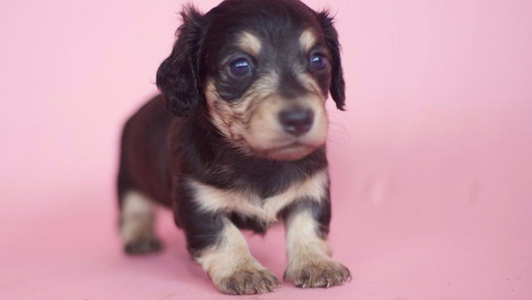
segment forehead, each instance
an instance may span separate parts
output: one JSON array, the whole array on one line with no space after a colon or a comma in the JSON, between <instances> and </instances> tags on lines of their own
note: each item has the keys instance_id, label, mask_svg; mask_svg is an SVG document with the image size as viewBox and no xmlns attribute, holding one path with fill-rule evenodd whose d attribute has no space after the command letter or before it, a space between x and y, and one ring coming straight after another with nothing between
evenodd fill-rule
<instances>
[{"instance_id":1,"label":"forehead","mask_svg":"<svg viewBox=\"0 0 532 300\"><path fill-rule=\"evenodd\" d=\"M321 32L315 13L304 4L298 1L280 0L226 0L207 14L211 24L206 32L205 40L210 50L238 46L256 51L259 44L279 49L293 45L295 41L307 44L316 42L315 38L321 36Z\"/></svg>"}]
</instances>

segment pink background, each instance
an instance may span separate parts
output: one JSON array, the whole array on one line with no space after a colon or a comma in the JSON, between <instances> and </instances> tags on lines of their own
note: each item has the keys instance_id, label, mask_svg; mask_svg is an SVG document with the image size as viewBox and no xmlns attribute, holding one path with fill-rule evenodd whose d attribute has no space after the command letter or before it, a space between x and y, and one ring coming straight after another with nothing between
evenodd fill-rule
<instances>
[{"instance_id":1,"label":"pink background","mask_svg":"<svg viewBox=\"0 0 532 300\"><path fill-rule=\"evenodd\" d=\"M353 272L353 280L344 286L325 290L302 290L285 283L276 293L252 298L257 299L380 299L385 300L532 299L532 2L528 0L407 0L403 1L383 0L308 0L312 8L329 7L337 13L348 91L348 113L337 112L330 106L331 123L329 149L333 187L334 214L330 239L335 258L345 263ZM167 245L163 254L141 258L124 257L116 228L114 186L119 129L124 119L157 90L154 85L156 67L169 53L178 21L179 0L139 1L100 0L88 1L2 0L0 7L0 299L227 299L212 287L204 273L188 259L182 233L174 229L169 213L162 213L159 229ZM247 234L252 253L280 278L284 269L283 228L275 226L264 239ZM203 12L214 6L218 1L196 1Z\"/></svg>"}]
</instances>

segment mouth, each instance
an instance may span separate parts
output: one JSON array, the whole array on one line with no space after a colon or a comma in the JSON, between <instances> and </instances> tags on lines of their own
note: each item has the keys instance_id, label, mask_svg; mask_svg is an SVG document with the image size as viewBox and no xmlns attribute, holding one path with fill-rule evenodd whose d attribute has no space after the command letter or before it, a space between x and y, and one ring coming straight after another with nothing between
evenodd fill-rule
<instances>
[{"instance_id":1,"label":"mouth","mask_svg":"<svg viewBox=\"0 0 532 300\"><path fill-rule=\"evenodd\" d=\"M299 143L301 142L295 142L279 147L272 148L265 150L261 151L263 155L276 160L286 160L284 161L298 160L306 156L314 151L318 147Z\"/></svg>"}]
</instances>

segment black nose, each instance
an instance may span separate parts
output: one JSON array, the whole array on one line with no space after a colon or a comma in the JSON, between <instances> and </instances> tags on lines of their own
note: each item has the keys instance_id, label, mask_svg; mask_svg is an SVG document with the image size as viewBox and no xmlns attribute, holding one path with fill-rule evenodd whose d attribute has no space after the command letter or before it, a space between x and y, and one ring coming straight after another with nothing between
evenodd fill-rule
<instances>
[{"instance_id":1,"label":"black nose","mask_svg":"<svg viewBox=\"0 0 532 300\"><path fill-rule=\"evenodd\" d=\"M308 132L312 126L314 117L313 111L309 109L297 108L289 110L282 111L279 115L279 120L283 127L285 131L293 135L298 136L302 135Z\"/></svg>"}]
</instances>

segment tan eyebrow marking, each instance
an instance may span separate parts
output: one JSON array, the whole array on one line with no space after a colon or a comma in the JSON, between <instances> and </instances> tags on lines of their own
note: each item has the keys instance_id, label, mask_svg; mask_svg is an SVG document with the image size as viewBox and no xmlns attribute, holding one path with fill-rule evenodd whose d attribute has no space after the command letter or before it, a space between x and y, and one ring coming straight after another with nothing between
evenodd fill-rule
<instances>
[{"instance_id":1,"label":"tan eyebrow marking","mask_svg":"<svg viewBox=\"0 0 532 300\"><path fill-rule=\"evenodd\" d=\"M262 46L262 44L258 37L248 32L243 32L240 36L239 38L239 42L238 46L244 51L253 56L258 56L261 50Z\"/></svg>"},{"instance_id":2,"label":"tan eyebrow marking","mask_svg":"<svg viewBox=\"0 0 532 300\"><path fill-rule=\"evenodd\" d=\"M317 41L317 37L312 29L307 29L302 32L302 33L299 39L299 42L302 49L306 52L310 51L311 48L315 45Z\"/></svg>"}]
</instances>

